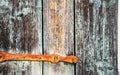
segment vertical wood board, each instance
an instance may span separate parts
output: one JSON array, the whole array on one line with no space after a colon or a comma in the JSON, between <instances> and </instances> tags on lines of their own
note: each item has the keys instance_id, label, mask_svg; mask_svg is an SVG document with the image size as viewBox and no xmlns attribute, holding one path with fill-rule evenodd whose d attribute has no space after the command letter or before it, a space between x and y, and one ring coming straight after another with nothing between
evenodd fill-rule
<instances>
[{"instance_id":1,"label":"vertical wood board","mask_svg":"<svg viewBox=\"0 0 120 75\"><path fill-rule=\"evenodd\" d=\"M81 60L77 65L77 75L113 75L117 75L117 0L80 0L76 0L75 4L76 10L75 8L75 13L76 19L75 17L76 31L76 53L80 60Z\"/></svg>"},{"instance_id":2,"label":"vertical wood board","mask_svg":"<svg viewBox=\"0 0 120 75\"><path fill-rule=\"evenodd\" d=\"M41 0L21 0L0 0L0 51L4 51L9 53L13 53L36 54L41 54L42 52L42 27L41 4ZM7 62L0 63L0 75L42 75L42 64L41 62L31 61L5 61Z\"/></svg>"},{"instance_id":3,"label":"vertical wood board","mask_svg":"<svg viewBox=\"0 0 120 75\"><path fill-rule=\"evenodd\" d=\"M74 38L73 34L74 32L73 27L74 29L73 20L73 0L44 0L43 3L44 9L43 7L44 13L43 11L44 15L44 18L43 16L44 20L44 53L47 54L51 54L53 53L58 54L62 56L70 55L73 54L74 50L74 41L73 36ZM45 62L44 65L44 75L74 75L74 65L66 63L61 62L56 64Z\"/></svg>"}]
</instances>

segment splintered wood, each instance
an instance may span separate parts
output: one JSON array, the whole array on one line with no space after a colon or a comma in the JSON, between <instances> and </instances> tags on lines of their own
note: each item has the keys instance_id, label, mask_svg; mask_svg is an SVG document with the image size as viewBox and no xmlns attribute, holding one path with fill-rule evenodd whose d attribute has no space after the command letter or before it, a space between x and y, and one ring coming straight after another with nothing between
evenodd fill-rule
<instances>
[{"instance_id":1,"label":"splintered wood","mask_svg":"<svg viewBox=\"0 0 120 75\"><path fill-rule=\"evenodd\" d=\"M54 63L61 62L65 62L73 64L71 63L77 63L78 62L78 58L77 57L72 55L70 56L62 56L55 54L44 55L40 55L26 54L13 54L2 52L0 52L0 62L7 61L7 60L11 61L16 60L21 60L34 61L45 61Z\"/></svg>"}]
</instances>

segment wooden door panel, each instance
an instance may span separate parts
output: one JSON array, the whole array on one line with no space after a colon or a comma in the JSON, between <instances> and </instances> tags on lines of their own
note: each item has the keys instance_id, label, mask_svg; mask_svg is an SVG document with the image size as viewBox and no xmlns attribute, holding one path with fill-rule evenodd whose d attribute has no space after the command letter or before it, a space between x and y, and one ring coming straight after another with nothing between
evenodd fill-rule
<instances>
[{"instance_id":1,"label":"wooden door panel","mask_svg":"<svg viewBox=\"0 0 120 75\"><path fill-rule=\"evenodd\" d=\"M75 25L76 31L75 29L76 35L76 53L80 60L80 61L77 65L77 75L117 75L117 0L112 1L108 0L76 0L75 5L75 17L76 15L75 21Z\"/></svg>"},{"instance_id":2,"label":"wooden door panel","mask_svg":"<svg viewBox=\"0 0 120 75\"><path fill-rule=\"evenodd\" d=\"M51 54L53 53L58 54L62 56L64 56L74 54L73 51L74 53L74 34L73 34L74 32L73 27L74 29L73 14L74 14L73 9L73 0L44 0L43 3L43 8L44 12L43 10L44 18L43 16L44 20L44 54ZM74 65L66 63L61 62L56 64L51 63L47 62L45 62L44 65L44 69L43 74L46 75L74 75Z\"/></svg>"},{"instance_id":3,"label":"wooden door panel","mask_svg":"<svg viewBox=\"0 0 120 75\"><path fill-rule=\"evenodd\" d=\"M76 65L62 62L56 63L47 62L29 61L8 61L0 63L0 75L116 75L118 74L117 69L117 9L117 5L118 0L0 0L0 51L4 51L9 53L38 54L58 54L62 56L73 55L75 54L79 59L79 61Z\"/></svg>"},{"instance_id":4,"label":"wooden door panel","mask_svg":"<svg viewBox=\"0 0 120 75\"><path fill-rule=\"evenodd\" d=\"M38 1L32 0L0 0L0 12L1 10L0 17L0 51L4 51L9 53L13 53L36 54L41 54L42 52L42 22L41 9L42 5L41 4L41 0L36 0ZM0 63L0 74L3 75L42 75L42 64L41 62L31 61L5 61L7 62Z\"/></svg>"}]
</instances>

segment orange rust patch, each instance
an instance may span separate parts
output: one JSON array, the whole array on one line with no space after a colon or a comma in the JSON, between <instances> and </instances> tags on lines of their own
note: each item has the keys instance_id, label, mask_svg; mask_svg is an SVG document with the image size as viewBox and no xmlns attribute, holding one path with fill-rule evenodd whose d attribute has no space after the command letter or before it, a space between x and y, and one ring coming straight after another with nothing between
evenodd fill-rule
<instances>
[{"instance_id":1,"label":"orange rust patch","mask_svg":"<svg viewBox=\"0 0 120 75\"><path fill-rule=\"evenodd\" d=\"M51 22L52 34L53 35L52 38L53 36L52 48L55 53L57 52L58 53L63 53L64 52L65 40L65 17L66 19L65 15L65 11L64 8L65 10L66 1L65 0L61 1L59 7L61 7L63 9L62 12L58 12L57 9L58 11L58 6L56 1L54 0L52 0L51 9L51 14L52 18Z\"/></svg>"}]
</instances>

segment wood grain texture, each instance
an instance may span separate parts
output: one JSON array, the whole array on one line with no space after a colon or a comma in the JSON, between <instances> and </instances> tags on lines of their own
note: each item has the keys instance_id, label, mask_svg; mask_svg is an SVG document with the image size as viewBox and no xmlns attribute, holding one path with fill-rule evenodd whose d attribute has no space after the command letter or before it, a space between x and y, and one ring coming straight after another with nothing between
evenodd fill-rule
<instances>
[{"instance_id":1,"label":"wood grain texture","mask_svg":"<svg viewBox=\"0 0 120 75\"><path fill-rule=\"evenodd\" d=\"M34 61L8 61L1 63L0 64L0 75L116 75L118 74L117 69L117 4L118 0L6 0L0 0L0 51L4 51L10 53L39 54L43 53L46 54L50 54L54 53L63 56L71 55L76 54L77 57L79 57L79 61L76 66L76 70L73 64L66 63L60 62L56 64L48 62L43 62L45 63ZM42 1L43 1L43 16L42 13ZM75 10L74 8L74 1L75 1ZM74 23L75 25L75 31L74 28ZM42 24L42 19L43 21L43 25ZM43 31L42 32L42 27L43 27ZM44 46L44 48L41 47ZM44 51L41 50L44 49ZM75 19L75 24L74 22ZM74 35L75 32L75 37Z\"/></svg>"},{"instance_id":2,"label":"wood grain texture","mask_svg":"<svg viewBox=\"0 0 120 75\"><path fill-rule=\"evenodd\" d=\"M47 54L55 53L56 54L62 55L64 56L73 54L74 50L74 41L73 36L74 38L73 33L74 33L73 30L74 27L73 22L73 0L45 0L43 1L44 9L43 7L44 11L44 53ZM43 74L46 75L74 75L74 65L68 64L66 62L66 64L62 62L56 64L50 63L45 62L44 65L44 69Z\"/></svg>"},{"instance_id":3,"label":"wood grain texture","mask_svg":"<svg viewBox=\"0 0 120 75\"><path fill-rule=\"evenodd\" d=\"M117 0L80 0L76 0L75 3L75 17L76 39L76 53L80 60L78 64L77 65L77 75L117 75Z\"/></svg>"},{"instance_id":4,"label":"wood grain texture","mask_svg":"<svg viewBox=\"0 0 120 75\"><path fill-rule=\"evenodd\" d=\"M0 0L0 51L4 51L10 53L23 53L28 54L26 53L33 54L38 54L42 53L42 24L41 20L42 18L41 13L41 9L42 5L41 4L41 0L24 0ZM3 63L0 63L0 75L42 75L42 63L38 62L22 61L7 61Z\"/></svg>"}]
</instances>

